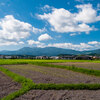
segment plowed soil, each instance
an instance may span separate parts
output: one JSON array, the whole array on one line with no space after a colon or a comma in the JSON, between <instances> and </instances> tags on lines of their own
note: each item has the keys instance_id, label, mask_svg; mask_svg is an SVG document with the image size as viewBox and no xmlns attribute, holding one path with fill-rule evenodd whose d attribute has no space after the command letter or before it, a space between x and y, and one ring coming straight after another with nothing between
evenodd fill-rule
<instances>
[{"instance_id":1,"label":"plowed soil","mask_svg":"<svg viewBox=\"0 0 100 100\"><path fill-rule=\"evenodd\" d=\"M2 98L13 92L14 92L20 89L21 87L21 85L16 82L14 82L11 78L7 76L3 73L0 71L0 98Z\"/></svg>"},{"instance_id":2,"label":"plowed soil","mask_svg":"<svg viewBox=\"0 0 100 100\"><path fill-rule=\"evenodd\" d=\"M50 64L61 65L70 66L74 66L84 68L96 70L100 70L100 63L96 63L86 62L67 62L63 63L52 63Z\"/></svg>"},{"instance_id":3,"label":"plowed soil","mask_svg":"<svg viewBox=\"0 0 100 100\"><path fill-rule=\"evenodd\" d=\"M60 91L52 90L32 90L27 93L15 99L16 100L100 100L100 90L95 91L85 90L58 90Z\"/></svg>"},{"instance_id":4,"label":"plowed soil","mask_svg":"<svg viewBox=\"0 0 100 100\"><path fill-rule=\"evenodd\" d=\"M75 83L73 84L80 83L100 83L100 77L97 77L93 76L80 73L67 70L63 69L56 68L44 67L32 65L28 65L29 64L25 65L7 65L3 66L5 67L12 71L28 78L32 79L34 81L32 82L39 83L59 83L57 84L62 83L67 83L65 84L70 83Z\"/></svg>"}]
</instances>

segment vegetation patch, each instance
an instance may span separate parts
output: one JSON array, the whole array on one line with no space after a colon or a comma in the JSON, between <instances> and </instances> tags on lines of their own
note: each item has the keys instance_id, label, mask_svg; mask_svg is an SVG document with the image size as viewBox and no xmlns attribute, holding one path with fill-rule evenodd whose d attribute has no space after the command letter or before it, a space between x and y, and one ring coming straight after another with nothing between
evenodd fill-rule
<instances>
[{"instance_id":1,"label":"vegetation patch","mask_svg":"<svg viewBox=\"0 0 100 100\"><path fill-rule=\"evenodd\" d=\"M100 89L100 84L35 84L33 87L33 89L44 90L96 90Z\"/></svg>"},{"instance_id":2,"label":"vegetation patch","mask_svg":"<svg viewBox=\"0 0 100 100\"><path fill-rule=\"evenodd\" d=\"M91 62L96 63L100 63L100 60L39 60L35 59L37 60L33 59L34 60L30 59L0 59L0 65L9 65L13 64L11 65L16 64L26 64L36 62L38 62L43 63L41 62L46 63L55 63L68 62L89 62L93 63Z\"/></svg>"},{"instance_id":3,"label":"vegetation patch","mask_svg":"<svg viewBox=\"0 0 100 100\"><path fill-rule=\"evenodd\" d=\"M6 75L10 77L17 82L21 83L22 87L21 89L15 92L14 92L3 98L0 100L12 100L17 97L23 94L32 89L34 85L33 81L24 77L14 73L10 71L9 70L2 67L0 67L0 71L1 71L6 74Z\"/></svg>"},{"instance_id":4,"label":"vegetation patch","mask_svg":"<svg viewBox=\"0 0 100 100\"><path fill-rule=\"evenodd\" d=\"M100 84L38 84L32 83L34 82L30 79L24 77L12 72L5 68L1 67L0 66L0 71L1 71L6 74L6 75L10 77L15 81L21 84L22 86L23 87L19 90L10 94L7 96L1 99L2 100L12 100L19 96L24 94L30 90L32 89L43 90L67 90L65 89L72 90L86 90L84 89L92 90L96 90L100 89ZM36 65L49 67L56 68L61 68L73 71L82 73L90 75L99 76L100 76L100 71L98 70L94 70L82 68L80 68L73 66L68 66L48 64L50 62L69 62L73 60L23 60L22 59L18 60L13 60L13 59L11 60L0 60L0 65L4 65L19 64L32 64ZM77 61L78 60L74 60L72 61L75 62L79 62L79 60ZM84 60L83 60L80 62L89 62ZM98 63L96 62L100 63L100 61L94 61L94 62ZM88 61L91 62L93 61Z\"/></svg>"},{"instance_id":5,"label":"vegetation patch","mask_svg":"<svg viewBox=\"0 0 100 100\"><path fill-rule=\"evenodd\" d=\"M100 76L100 70L95 70L82 68L77 67L73 66L69 66L59 65L48 64L43 62L33 62L30 64L35 64L36 65L50 67L57 68L61 68L73 71L82 73L90 75L99 76Z\"/></svg>"}]
</instances>

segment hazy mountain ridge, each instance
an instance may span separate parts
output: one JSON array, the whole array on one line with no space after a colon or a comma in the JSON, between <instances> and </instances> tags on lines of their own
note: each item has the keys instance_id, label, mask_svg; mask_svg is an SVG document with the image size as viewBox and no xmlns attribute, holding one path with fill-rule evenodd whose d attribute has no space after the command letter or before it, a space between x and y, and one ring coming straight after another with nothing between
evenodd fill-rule
<instances>
[{"instance_id":1,"label":"hazy mountain ridge","mask_svg":"<svg viewBox=\"0 0 100 100\"><path fill-rule=\"evenodd\" d=\"M53 47L39 48L35 47L31 48L29 47L25 47L23 48L22 48L18 50L14 51L10 51L4 50L5 51L0 51L0 54L5 55L27 55L40 56L44 55L49 56L56 56L60 54L72 54L76 55L81 54L99 54L100 56L100 49L88 51L78 51L70 49L65 49Z\"/></svg>"}]
</instances>

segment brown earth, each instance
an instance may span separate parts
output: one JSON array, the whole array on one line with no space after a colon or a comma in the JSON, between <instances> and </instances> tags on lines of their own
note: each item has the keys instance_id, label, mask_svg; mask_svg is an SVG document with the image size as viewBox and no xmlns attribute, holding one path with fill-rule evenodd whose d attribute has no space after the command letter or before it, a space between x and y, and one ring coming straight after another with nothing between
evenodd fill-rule
<instances>
[{"instance_id":1,"label":"brown earth","mask_svg":"<svg viewBox=\"0 0 100 100\"><path fill-rule=\"evenodd\" d=\"M65 62L63 63L49 63L51 64L60 65L73 66L84 68L96 70L100 70L100 63L96 63L86 62Z\"/></svg>"},{"instance_id":2,"label":"brown earth","mask_svg":"<svg viewBox=\"0 0 100 100\"><path fill-rule=\"evenodd\" d=\"M58 90L60 91L52 90L32 90L27 93L15 99L16 100L100 100L100 90L95 90L97 91L92 90L94 91L90 90L92 91L88 90Z\"/></svg>"},{"instance_id":3,"label":"brown earth","mask_svg":"<svg viewBox=\"0 0 100 100\"><path fill-rule=\"evenodd\" d=\"M20 89L21 87L21 85L16 82L14 82L11 78L7 76L3 73L0 71L0 98L2 98L13 92L14 92Z\"/></svg>"},{"instance_id":4,"label":"brown earth","mask_svg":"<svg viewBox=\"0 0 100 100\"><path fill-rule=\"evenodd\" d=\"M70 83L68 84L72 83L76 84L77 83L100 83L100 77L93 76L80 73L67 70L58 68L43 67L39 66L31 65L26 64L28 65L4 65L4 67L5 67L12 71L28 78L32 79L34 81L32 82L39 83L59 83L57 84L62 83L68 83L66 84Z\"/></svg>"}]
</instances>

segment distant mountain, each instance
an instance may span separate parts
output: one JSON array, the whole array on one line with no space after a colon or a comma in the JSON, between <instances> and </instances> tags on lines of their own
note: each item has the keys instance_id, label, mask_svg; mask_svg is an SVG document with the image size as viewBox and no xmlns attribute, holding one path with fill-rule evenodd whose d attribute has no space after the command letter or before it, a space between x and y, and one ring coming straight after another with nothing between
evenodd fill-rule
<instances>
[{"instance_id":1,"label":"distant mountain","mask_svg":"<svg viewBox=\"0 0 100 100\"><path fill-rule=\"evenodd\" d=\"M71 55L86 54L91 55L91 54L95 55L93 54L100 55L100 49L96 50L86 51L78 51L69 49L65 49L53 47L38 48L36 47L31 48L29 47L25 47L18 50L14 51L7 51L5 50L0 52L0 54L5 55L25 55L40 56L44 56L42 55L51 56L56 56L62 54L66 54L67 55L71 54Z\"/></svg>"},{"instance_id":2,"label":"distant mountain","mask_svg":"<svg viewBox=\"0 0 100 100\"><path fill-rule=\"evenodd\" d=\"M69 49L65 49L53 47L40 48L34 47L32 48L28 47L24 47L24 48L14 51L1 51L0 54L7 55L27 55L40 56L44 55L49 56L56 56L60 54L80 54L80 51L77 51Z\"/></svg>"},{"instance_id":3,"label":"distant mountain","mask_svg":"<svg viewBox=\"0 0 100 100\"><path fill-rule=\"evenodd\" d=\"M84 54L95 55L100 55L100 49L95 49L97 50L86 51L81 52Z\"/></svg>"}]
</instances>

